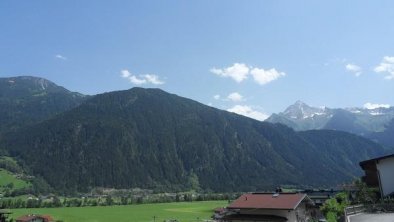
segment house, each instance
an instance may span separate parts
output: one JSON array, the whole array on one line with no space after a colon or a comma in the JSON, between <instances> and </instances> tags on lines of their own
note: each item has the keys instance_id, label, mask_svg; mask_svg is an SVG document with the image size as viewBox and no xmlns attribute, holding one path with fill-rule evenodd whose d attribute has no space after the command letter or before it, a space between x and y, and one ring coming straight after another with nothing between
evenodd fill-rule
<instances>
[{"instance_id":1,"label":"house","mask_svg":"<svg viewBox=\"0 0 394 222\"><path fill-rule=\"evenodd\" d=\"M378 187L380 191L382 197L390 196L394 194L394 154L389 155L367 160L363 161L359 163L362 169L364 170L365 174L362 178L363 182L364 182L370 187Z\"/></svg>"},{"instance_id":2,"label":"house","mask_svg":"<svg viewBox=\"0 0 394 222\"><path fill-rule=\"evenodd\" d=\"M28 215L25 215L20 217L16 219L16 222L53 222L54 220L51 216L47 215L37 215L32 214Z\"/></svg>"},{"instance_id":3,"label":"house","mask_svg":"<svg viewBox=\"0 0 394 222\"><path fill-rule=\"evenodd\" d=\"M249 194L244 194L230 204L217 220L225 222L265 222L302 222L311 221L314 217L316 209L313 202L306 194L296 193L247 193Z\"/></svg>"}]
</instances>

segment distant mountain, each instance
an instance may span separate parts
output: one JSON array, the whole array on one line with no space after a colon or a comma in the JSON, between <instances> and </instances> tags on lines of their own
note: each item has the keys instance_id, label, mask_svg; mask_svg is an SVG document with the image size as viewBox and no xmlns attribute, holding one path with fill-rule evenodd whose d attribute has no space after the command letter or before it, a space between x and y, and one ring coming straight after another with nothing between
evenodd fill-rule
<instances>
[{"instance_id":1,"label":"distant mountain","mask_svg":"<svg viewBox=\"0 0 394 222\"><path fill-rule=\"evenodd\" d=\"M365 108L355 108L333 109L325 107L321 108L311 107L301 101L297 101L296 103L288 107L285 111L278 114L273 114L266 120L267 122L284 124L298 131L318 129L327 129L338 130L352 133L370 138L369 134L382 133L386 130L387 123L388 125L394 118L394 107L369 109ZM394 147L394 143L389 145ZM376 141L380 141L377 138Z\"/></svg>"},{"instance_id":2,"label":"distant mountain","mask_svg":"<svg viewBox=\"0 0 394 222\"><path fill-rule=\"evenodd\" d=\"M77 106L87 99L87 96L77 93L69 91L62 87L58 86L52 82L42 78L27 76L19 76L21 77L0 78L0 133L4 131L15 130L19 128L39 122L55 115L71 109Z\"/></svg>"},{"instance_id":3,"label":"distant mountain","mask_svg":"<svg viewBox=\"0 0 394 222\"><path fill-rule=\"evenodd\" d=\"M139 187L163 190L173 190L198 189L218 191L249 191L270 189L281 184L304 186L331 186L348 180L362 174L357 162L384 154L385 150L379 145L369 140L347 133L328 130L297 132L283 125L257 121L246 117L220 110L156 89L133 88L129 90L106 93L92 97L77 107L36 125L6 134L0 144L7 149L10 155L20 160L36 175L41 176L58 191L69 193L88 190L93 187L109 187L122 188ZM304 109L304 113L310 116L315 111Z\"/></svg>"},{"instance_id":4,"label":"distant mountain","mask_svg":"<svg viewBox=\"0 0 394 222\"><path fill-rule=\"evenodd\" d=\"M275 123L280 123L288 126L298 131L305 130L322 129L325 124L329 121L333 114L332 110L324 107L321 108L311 107L301 101L297 101L296 103L288 107L283 113L275 114L272 115L265 121Z\"/></svg>"},{"instance_id":5,"label":"distant mountain","mask_svg":"<svg viewBox=\"0 0 394 222\"><path fill-rule=\"evenodd\" d=\"M386 125L386 129L382 132L375 132L368 135L366 136L369 138L386 146L393 147L394 147L394 119L393 119Z\"/></svg>"}]
</instances>

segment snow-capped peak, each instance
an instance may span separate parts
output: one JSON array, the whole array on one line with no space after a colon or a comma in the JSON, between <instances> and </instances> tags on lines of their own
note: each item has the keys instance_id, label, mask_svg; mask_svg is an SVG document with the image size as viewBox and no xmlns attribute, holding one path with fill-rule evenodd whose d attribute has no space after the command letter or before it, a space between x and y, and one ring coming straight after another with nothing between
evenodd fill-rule
<instances>
[{"instance_id":1,"label":"snow-capped peak","mask_svg":"<svg viewBox=\"0 0 394 222\"><path fill-rule=\"evenodd\" d=\"M283 113L286 116L292 119L304 119L311 118L316 116L325 115L326 113L326 107L311 107L305 103L299 100L296 103L288 107Z\"/></svg>"},{"instance_id":2,"label":"snow-capped peak","mask_svg":"<svg viewBox=\"0 0 394 222\"><path fill-rule=\"evenodd\" d=\"M373 110L373 109L384 108L390 108L390 105L388 104L375 104L371 103L367 102L369 103L365 103L363 107L366 109Z\"/></svg>"}]
</instances>

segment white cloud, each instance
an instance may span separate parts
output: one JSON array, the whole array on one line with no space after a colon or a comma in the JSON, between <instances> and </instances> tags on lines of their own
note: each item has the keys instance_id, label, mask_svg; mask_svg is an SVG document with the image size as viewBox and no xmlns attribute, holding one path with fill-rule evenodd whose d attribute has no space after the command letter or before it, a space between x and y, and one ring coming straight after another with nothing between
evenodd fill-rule
<instances>
[{"instance_id":1,"label":"white cloud","mask_svg":"<svg viewBox=\"0 0 394 222\"><path fill-rule=\"evenodd\" d=\"M268 118L268 115L258 111L254 110L249 106L243 105L235 105L235 106L229 109L227 109L227 111L239 114L240 115L246 116L257 120L262 121Z\"/></svg>"},{"instance_id":2,"label":"white cloud","mask_svg":"<svg viewBox=\"0 0 394 222\"><path fill-rule=\"evenodd\" d=\"M131 76L128 78L130 82L136 85L146 84L148 82L144 79L138 78L137 77L132 75L133 76Z\"/></svg>"},{"instance_id":3,"label":"white cloud","mask_svg":"<svg viewBox=\"0 0 394 222\"><path fill-rule=\"evenodd\" d=\"M155 85L160 85L165 83L161 80L160 80L158 76L153 74L146 74L142 76L146 79L146 81Z\"/></svg>"},{"instance_id":4,"label":"white cloud","mask_svg":"<svg viewBox=\"0 0 394 222\"><path fill-rule=\"evenodd\" d=\"M386 75L384 78L388 80L394 79L394 57L385 56L380 64L374 68L374 71L377 73L385 73Z\"/></svg>"},{"instance_id":5,"label":"white cloud","mask_svg":"<svg viewBox=\"0 0 394 222\"><path fill-rule=\"evenodd\" d=\"M279 72L274 68L267 70L262 69L258 68L254 68L251 70L251 74L256 82L261 85L263 85L275 80L281 77L287 75L283 72Z\"/></svg>"},{"instance_id":6,"label":"white cloud","mask_svg":"<svg viewBox=\"0 0 394 222\"><path fill-rule=\"evenodd\" d=\"M227 99L228 99L234 102L238 102L243 100L243 96L237 92L232 92L234 93L230 93L227 97Z\"/></svg>"},{"instance_id":7,"label":"white cloud","mask_svg":"<svg viewBox=\"0 0 394 222\"><path fill-rule=\"evenodd\" d=\"M210 71L211 72L217 75L224 77L229 77L239 83L246 79L249 73L249 67L242 63L234 63L233 66L232 66L225 68L219 69L215 68L211 68Z\"/></svg>"},{"instance_id":8,"label":"white cloud","mask_svg":"<svg viewBox=\"0 0 394 222\"><path fill-rule=\"evenodd\" d=\"M58 54L54 56L56 57L55 58L63 60L67 60L67 58L65 56Z\"/></svg>"},{"instance_id":9,"label":"white cloud","mask_svg":"<svg viewBox=\"0 0 394 222\"><path fill-rule=\"evenodd\" d=\"M265 70L261 68L255 68L251 66L249 66L243 63L235 63L231 66L226 68L219 69L215 68L211 68L210 71L211 72L217 75L224 77L230 77L234 80L239 83L243 81L248 78L249 75L252 75L254 80L259 84L262 85L266 84L279 78L286 75L286 73L277 71L274 67L268 70Z\"/></svg>"},{"instance_id":10,"label":"white cloud","mask_svg":"<svg viewBox=\"0 0 394 222\"><path fill-rule=\"evenodd\" d=\"M155 85L159 85L164 84L164 81L160 80L158 76L153 74L147 74L139 75L138 77L127 70L125 69L126 70L121 70L121 77L127 79L132 83L136 85L148 84L149 83Z\"/></svg>"},{"instance_id":11,"label":"white cloud","mask_svg":"<svg viewBox=\"0 0 394 222\"><path fill-rule=\"evenodd\" d=\"M222 97L218 94L217 94L212 97L216 100L218 100Z\"/></svg>"},{"instance_id":12,"label":"white cloud","mask_svg":"<svg viewBox=\"0 0 394 222\"><path fill-rule=\"evenodd\" d=\"M345 66L346 70L353 73L356 77L360 76L362 72L362 68L354 64L348 63L350 64L348 64Z\"/></svg>"},{"instance_id":13,"label":"white cloud","mask_svg":"<svg viewBox=\"0 0 394 222\"><path fill-rule=\"evenodd\" d=\"M364 108L369 109L384 108L390 108L390 105L388 104L377 104L369 103L370 102L364 104Z\"/></svg>"},{"instance_id":14,"label":"white cloud","mask_svg":"<svg viewBox=\"0 0 394 222\"><path fill-rule=\"evenodd\" d=\"M127 70L121 70L121 75L123 78L127 78L131 76L131 73Z\"/></svg>"}]
</instances>

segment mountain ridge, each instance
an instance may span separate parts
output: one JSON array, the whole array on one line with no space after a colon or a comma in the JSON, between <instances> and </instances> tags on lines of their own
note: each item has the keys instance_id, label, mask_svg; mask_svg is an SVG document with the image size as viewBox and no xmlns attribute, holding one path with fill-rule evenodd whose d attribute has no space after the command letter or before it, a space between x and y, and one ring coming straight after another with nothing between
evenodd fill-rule
<instances>
[{"instance_id":1,"label":"mountain ridge","mask_svg":"<svg viewBox=\"0 0 394 222\"><path fill-rule=\"evenodd\" d=\"M273 114L265 121L273 123L279 123L284 124L298 131L321 129L326 129L339 130L363 136L367 138L372 138L384 145L394 147L394 143L387 143L389 139L388 133L384 133L387 129L388 124L394 119L394 107L383 107L361 108L332 108L324 107L322 108L312 107L302 102L298 101L295 104L291 105L282 112L277 114ZM373 136L378 134L381 136Z\"/></svg>"},{"instance_id":2,"label":"mountain ridge","mask_svg":"<svg viewBox=\"0 0 394 222\"><path fill-rule=\"evenodd\" d=\"M72 92L50 81L43 78L30 76L19 76L17 77L0 78L0 134L5 131L15 130L21 127L34 124L49 118L77 106L89 97L78 93Z\"/></svg>"},{"instance_id":3,"label":"mountain ridge","mask_svg":"<svg viewBox=\"0 0 394 222\"><path fill-rule=\"evenodd\" d=\"M191 189L192 181L197 181L199 189L215 191L245 191L270 189L280 184L286 184L302 186L325 186L341 183L361 174L358 161L384 154L385 150L377 144L366 139L346 133L327 130L314 134L320 139L316 141L307 136L309 132L299 133L283 125L262 122L221 110L157 89L133 88L129 90L118 91L96 95L76 107L33 126L9 133L1 143L13 157L19 159L33 171L35 175L40 175L52 186L58 190L67 193L86 191L95 186L120 188L139 187L146 187L164 190L180 190ZM350 150L351 155L335 157L339 149ZM343 161L345 165L338 167L336 161ZM326 150L323 156L321 149ZM325 139L330 136L330 140Z\"/></svg>"}]
</instances>

